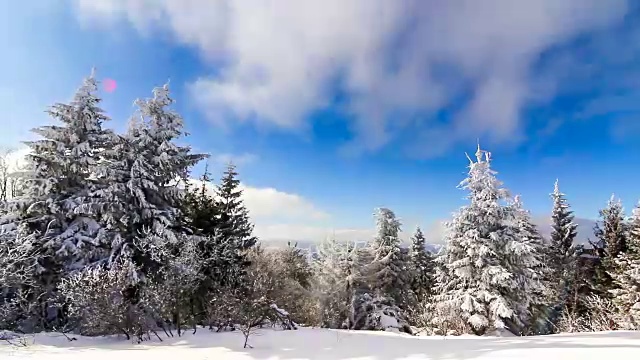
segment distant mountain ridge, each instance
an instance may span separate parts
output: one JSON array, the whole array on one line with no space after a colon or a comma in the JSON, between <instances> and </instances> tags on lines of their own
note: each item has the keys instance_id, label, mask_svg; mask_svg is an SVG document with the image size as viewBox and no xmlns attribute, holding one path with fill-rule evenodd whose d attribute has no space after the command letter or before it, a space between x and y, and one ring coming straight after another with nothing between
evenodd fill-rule
<instances>
[{"instance_id":1,"label":"distant mountain ridge","mask_svg":"<svg viewBox=\"0 0 640 360\"><path fill-rule=\"evenodd\" d=\"M573 221L578 225L577 229L578 235L576 241L577 244L581 244L590 247L589 240L594 240L594 229L596 222L595 220L581 218L577 218ZM427 240L427 247L431 252L436 252L443 246L444 228L444 224L441 222L432 225L429 229L424 231L425 236ZM270 248L274 247L278 248L282 247L286 247L289 241L292 245L297 243L299 248L308 249L314 249L323 239L313 240L277 239L268 239L260 242L265 247ZM543 237L548 238L552 230L550 217L536 216L532 220ZM408 245L408 239L411 234L404 232L400 234L404 245ZM366 241L370 239L353 238L355 239L337 239L340 241Z\"/></svg>"}]
</instances>

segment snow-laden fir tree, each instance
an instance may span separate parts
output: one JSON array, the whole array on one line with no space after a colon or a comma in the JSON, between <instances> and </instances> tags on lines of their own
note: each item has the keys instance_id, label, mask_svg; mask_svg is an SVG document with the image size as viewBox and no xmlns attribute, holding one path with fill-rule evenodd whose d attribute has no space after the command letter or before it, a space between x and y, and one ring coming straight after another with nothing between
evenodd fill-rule
<instances>
[{"instance_id":1,"label":"snow-laden fir tree","mask_svg":"<svg viewBox=\"0 0 640 360\"><path fill-rule=\"evenodd\" d=\"M419 226L415 232L411 239L411 246L409 252L409 269L412 277L411 288L416 298L415 301L425 301L432 293L435 280L435 264L434 255L426 249L426 240Z\"/></svg>"},{"instance_id":2,"label":"snow-laden fir tree","mask_svg":"<svg viewBox=\"0 0 640 360\"><path fill-rule=\"evenodd\" d=\"M614 289L610 290L613 296L613 301L617 308L619 313L623 318L622 324L623 329L632 330L640 330L640 258L636 257L634 258L623 254L620 258L616 259L618 269L612 274L613 280L616 286Z\"/></svg>"},{"instance_id":3,"label":"snow-laden fir tree","mask_svg":"<svg viewBox=\"0 0 640 360\"><path fill-rule=\"evenodd\" d=\"M407 263L403 256L400 245L399 233L401 228L401 223L392 210L385 208L378 208L375 213L376 221L376 236L367 249L372 259L366 270L370 289L372 290L374 296L390 297L395 300L397 305L402 305L406 303L407 296L410 288L409 279L406 269Z\"/></svg>"},{"instance_id":4,"label":"snow-laden fir tree","mask_svg":"<svg viewBox=\"0 0 640 360\"><path fill-rule=\"evenodd\" d=\"M156 273L170 248L179 243L178 234L182 230L177 222L180 217L180 205L183 192L178 185L187 181L190 168L206 156L192 153L190 147L177 145L177 140L184 135L182 118L174 111L167 108L174 102L169 95L168 85L153 89L153 98L135 101L138 108L138 119L132 120L128 131L114 149L110 163L105 168L105 175L111 185L100 195L110 202L109 212L102 219L108 226L112 249L112 261L123 256L131 257L144 276Z\"/></svg>"},{"instance_id":5,"label":"snow-laden fir tree","mask_svg":"<svg viewBox=\"0 0 640 360\"><path fill-rule=\"evenodd\" d=\"M631 255L640 257L640 201L632 211L632 215L629 220L628 227L627 250L626 252Z\"/></svg>"},{"instance_id":6,"label":"snow-laden fir tree","mask_svg":"<svg viewBox=\"0 0 640 360\"><path fill-rule=\"evenodd\" d=\"M245 253L256 244L258 238L253 235L254 227L249 216L249 210L245 207L242 195L243 194L235 165L229 163L216 190L216 205L218 209L218 215L216 227L221 240L230 247L228 254L233 256L233 259L225 265L229 269L234 273L233 277L236 281L234 286L241 286L244 271L249 264Z\"/></svg>"},{"instance_id":7,"label":"snow-laden fir tree","mask_svg":"<svg viewBox=\"0 0 640 360\"><path fill-rule=\"evenodd\" d=\"M211 181L207 166L198 183L187 185L181 207L183 218L182 220L192 234L201 239L197 244L199 255L201 260L199 272L202 276L193 293L192 299L196 313L206 317L200 320L207 324L211 319L211 314L204 316L210 308L209 303L211 298L225 292L222 288L237 280L236 266L231 266L238 261L239 256L233 243L223 238L218 228L220 213L215 197L214 190L215 186Z\"/></svg>"},{"instance_id":8,"label":"snow-laden fir tree","mask_svg":"<svg viewBox=\"0 0 640 360\"><path fill-rule=\"evenodd\" d=\"M556 286L550 302L554 304L555 309L551 317L554 322L560 311L567 307L569 311L575 311L579 301L578 290L581 285L582 280L579 279L579 259L581 248L575 245L574 242L577 235L577 225L574 221L574 216L566 199L565 194L560 191L558 179L555 181L553 193L550 194L553 201L553 207L551 219L551 231L549 241L548 261L554 277L557 281Z\"/></svg>"},{"instance_id":9,"label":"snow-laden fir tree","mask_svg":"<svg viewBox=\"0 0 640 360\"><path fill-rule=\"evenodd\" d=\"M460 319L464 321L469 329L477 334L483 334L488 331L505 329L515 320L518 309L517 300L521 298L519 292L523 290L518 283L513 268L516 264L509 263L509 248L518 235L513 225L512 210L504 204L509 198L508 192L497 179L490 165L490 153L481 150L478 145L476 161L470 160L468 177L460 183L460 187L468 192L469 204L461 208L454 216L453 220L446 224L446 248L440 260L444 268L438 277L438 294L435 299L442 313L446 313L456 321Z\"/></svg>"},{"instance_id":10,"label":"snow-laden fir tree","mask_svg":"<svg viewBox=\"0 0 640 360\"><path fill-rule=\"evenodd\" d=\"M102 128L103 122L110 120L99 106L101 99L96 95L98 83L92 71L91 76L85 79L69 104L57 103L48 110L48 114L60 124L39 127L31 130L43 139L26 142L31 151L25 156L33 172L25 182L23 195L9 202L10 213L7 220L14 220L13 225L24 225L29 232L36 232L47 239L46 246L58 256L66 257L66 265L79 268L100 258L100 254L94 254L95 236L98 226L92 218L95 214L97 205L88 195L102 184L94 173L96 166L101 162L103 150L111 145L115 137L111 131ZM10 225L4 229L16 228Z\"/></svg>"},{"instance_id":11,"label":"snow-laden fir tree","mask_svg":"<svg viewBox=\"0 0 640 360\"><path fill-rule=\"evenodd\" d=\"M108 118L99 106L101 100L96 94L98 84L93 73L85 80L69 104L59 103L52 106L47 113L58 123L33 129L42 139L26 143L31 151L26 157L31 174L24 181L22 195L8 201L8 211L1 221L6 235L21 236L35 235L32 247L36 261L34 291L42 291L42 296L32 292L33 299L40 303L38 315L45 327L61 314L52 304L59 280L68 271L77 270L105 259L108 255L104 245L97 240L99 226L94 217L100 208L99 201L91 196L92 192L101 189L104 184L95 174L95 167L103 161L103 151L111 146L114 136L112 132L101 127Z\"/></svg>"},{"instance_id":12,"label":"snow-laden fir tree","mask_svg":"<svg viewBox=\"0 0 640 360\"><path fill-rule=\"evenodd\" d=\"M553 255L552 262L558 269L562 270L566 263L572 259L573 255L572 249L577 233L577 225L574 221L574 216L566 199L564 193L560 192L558 179L555 181L553 193L551 195L553 202L552 219L552 228L550 236L550 247L553 251L551 255Z\"/></svg>"},{"instance_id":13,"label":"snow-laden fir tree","mask_svg":"<svg viewBox=\"0 0 640 360\"><path fill-rule=\"evenodd\" d=\"M574 216L566 199L564 193L560 192L558 179L554 185L554 190L551 196L553 200L552 221L552 227L550 235L550 244L552 265L556 266L557 276L566 271L566 267L571 265L570 262L575 260L574 247L574 242L577 235L577 225L574 221ZM564 275L559 278L564 278Z\"/></svg>"},{"instance_id":14,"label":"snow-laden fir tree","mask_svg":"<svg viewBox=\"0 0 640 360\"><path fill-rule=\"evenodd\" d=\"M601 296L609 296L614 286L610 273L615 272L616 260L618 256L627 251L627 230L625 221L624 210L621 201L612 195L605 208L599 211L600 219L596 224L594 231L598 241L592 244L599 257L599 262L596 269L596 273L592 285L594 291Z\"/></svg>"},{"instance_id":15,"label":"snow-laden fir tree","mask_svg":"<svg viewBox=\"0 0 640 360\"><path fill-rule=\"evenodd\" d=\"M358 251L358 266L362 275L361 279L356 290L354 329L371 330L385 330L389 328L393 328L410 333L404 311L407 307L411 296L410 283L411 279L407 270L407 257L400 247L400 240L398 236L401 224L392 211L385 208L378 208L375 213L376 223L376 237Z\"/></svg>"},{"instance_id":16,"label":"snow-laden fir tree","mask_svg":"<svg viewBox=\"0 0 640 360\"><path fill-rule=\"evenodd\" d=\"M547 288L551 282L549 269L545 265L547 244L540 235L536 227L532 222L530 214L524 207L519 195L516 195L511 206L513 219L517 234L514 240L507 245L507 259L513 272L518 291L514 292L516 305L516 320L513 325L519 328L518 333L523 334L544 332L544 328L548 318L548 310L546 304L548 293Z\"/></svg>"},{"instance_id":17,"label":"snow-laden fir tree","mask_svg":"<svg viewBox=\"0 0 640 360\"><path fill-rule=\"evenodd\" d=\"M220 212L219 227L223 237L231 239L236 243L239 250L245 250L255 245L257 240L253 233L253 224L250 222L249 213L244 204L242 198L242 192L235 165L229 163L223 175L221 182L216 191L218 206Z\"/></svg>"},{"instance_id":18,"label":"snow-laden fir tree","mask_svg":"<svg viewBox=\"0 0 640 360\"><path fill-rule=\"evenodd\" d=\"M212 181L207 164L203 173L196 182L189 182L186 186L184 195L181 205L183 220L188 227L191 233L202 236L212 236L216 234L218 228L219 210L216 202L214 190L215 186Z\"/></svg>"},{"instance_id":19,"label":"snow-laden fir tree","mask_svg":"<svg viewBox=\"0 0 640 360\"><path fill-rule=\"evenodd\" d=\"M629 225L629 236L627 239L627 249L626 253L621 253L615 261L615 267L610 274L613 280L615 286L610 290L614 302L623 320L622 328L632 330L640 330L640 204L633 209Z\"/></svg>"}]
</instances>

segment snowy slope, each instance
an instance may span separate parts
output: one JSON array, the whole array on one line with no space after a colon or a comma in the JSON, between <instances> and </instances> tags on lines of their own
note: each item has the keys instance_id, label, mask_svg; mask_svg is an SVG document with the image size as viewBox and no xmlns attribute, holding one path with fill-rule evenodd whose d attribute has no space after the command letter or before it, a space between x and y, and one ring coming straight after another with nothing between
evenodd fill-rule
<instances>
[{"instance_id":1,"label":"snowy slope","mask_svg":"<svg viewBox=\"0 0 640 360\"><path fill-rule=\"evenodd\" d=\"M130 359L141 360L152 359L197 360L201 359L224 360L260 359L265 360L325 359L330 360L389 360L400 359L407 360L430 359L509 359L528 360L613 359L617 360L640 359L640 332L616 332L579 334L516 338L480 337L414 337L400 334L376 332L353 332L318 329L302 329L295 331L280 331L264 330L249 341L254 349L242 349L242 335L238 333L212 333L201 329L195 336L189 333L181 338L172 338L163 342L153 341L137 345L129 341L105 338L92 339L79 337L77 341L69 342L60 334L37 335L30 340L34 343L25 348L18 348L0 344L0 359L77 360L121 360Z\"/></svg>"}]
</instances>

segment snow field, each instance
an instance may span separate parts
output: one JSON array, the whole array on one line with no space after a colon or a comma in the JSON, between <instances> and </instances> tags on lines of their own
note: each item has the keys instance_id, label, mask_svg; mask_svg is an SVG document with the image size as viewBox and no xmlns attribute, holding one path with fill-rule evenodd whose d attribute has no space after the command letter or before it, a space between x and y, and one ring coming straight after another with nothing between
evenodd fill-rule
<instances>
[{"instance_id":1,"label":"snow field","mask_svg":"<svg viewBox=\"0 0 640 360\"><path fill-rule=\"evenodd\" d=\"M160 342L156 340L138 344L119 338L91 338L76 336L77 340L70 343L62 334L39 334L29 339L28 347L16 347L5 344L0 345L0 359L57 360L123 360L127 359L144 360L163 360L296 360L313 359L336 360L398 360L455 359L565 360L578 359L623 360L640 359L640 332L617 332L568 334L545 336L500 338L468 336L454 337L414 337L403 334L386 332L350 331L303 328L295 331L279 331L264 329L249 339L253 349L242 349L243 337L239 332L213 333L201 328L195 336L188 332L181 338L170 338Z\"/></svg>"}]
</instances>

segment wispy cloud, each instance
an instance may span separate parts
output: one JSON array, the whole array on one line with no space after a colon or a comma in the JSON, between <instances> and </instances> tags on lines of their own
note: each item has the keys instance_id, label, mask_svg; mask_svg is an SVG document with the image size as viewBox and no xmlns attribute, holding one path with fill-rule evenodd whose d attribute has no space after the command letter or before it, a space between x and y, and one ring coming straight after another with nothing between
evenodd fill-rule
<instances>
[{"instance_id":1,"label":"wispy cloud","mask_svg":"<svg viewBox=\"0 0 640 360\"><path fill-rule=\"evenodd\" d=\"M205 58L222 67L217 76L202 76L191 85L192 92L203 111L215 120L259 121L287 129L297 129L303 126L312 111L330 106L336 83L347 96L346 114L351 118L354 140L348 147L351 152L374 151L394 141L420 118L409 149L424 156L437 155L458 142L482 137L494 143L512 143L522 140L523 121L522 112L527 106L547 102L560 90L560 82L575 59L545 57L546 72L533 72L542 54L588 32L597 32L621 21L629 9L627 0L549 0L523 1L501 0L403 0L397 1L375 0L276 1L184 0L76 0L81 18L114 21L124 19L147 32L157 26L168 28L178 41L197 46ZM448 122L436 122L438 112L448 108L461 98L466 99ZM609 38L597 38L601 51L612 45Z\"/></svg>"}]
</instances>

